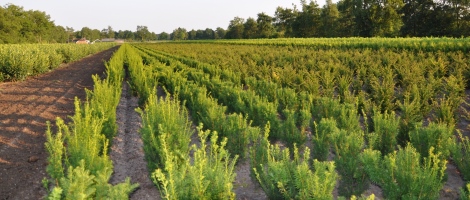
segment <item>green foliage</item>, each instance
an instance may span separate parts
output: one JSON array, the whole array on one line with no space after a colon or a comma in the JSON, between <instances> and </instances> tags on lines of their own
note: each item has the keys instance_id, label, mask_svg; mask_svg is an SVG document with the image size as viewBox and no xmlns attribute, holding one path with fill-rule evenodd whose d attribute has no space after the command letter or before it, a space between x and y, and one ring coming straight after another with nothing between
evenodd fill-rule
<instances>
[{"instance_id":1,"label":"green foliage","mask_svg":"<svg viewBox=\"0 0 470 200\"><path fill-rule=\"evenodd\" d=\"M47 173L57 182L64 176L63 158L65 155L65 148L63 144L64 140L62 130L65 125L62 119L58 118L56 124L58 130L55 136L52 133L49 122L47 122L48 129L46 131L46 138L47 142L45 143L45 147L49 155L47 159L48 159L48 165L46 169Z\"/></svg>"},{"instance_id":2,"label":"green foliage","mask_svg":"<svg viewBox=\"0 0 470 200\"><path fill-rule=\"evenodd\" d=\"M428 153L432 146L440 155L443 160L447 159L450 155L450 150L455 141L453 137L454 126L449 126L445 124L439 123L439 124L431 122L427 127L417 127L416 130L410 133L410 142L417 151L423 157L428 157Z\"/></svg>"},{"instance_id":3,"label":"green foliage","mask_svg":"<svg viewBox=\"0 0 470 200\"><path fill-rule=\"evenodd\" d=\"M126 62L128 66L129 77L132 81L129 82L132 88L139 97L139 105L143 106L148 99L151 94L152 96L152 89L157 87L157 82L152 72L152 67L148 66L144 66L142 61L142 57L137 54L132 48L126 45Z\"/></svg>"},{"instance_id":4,"label":"green foliage","mask_svg":"<svg viewBox=\"0 0 470 200\"><path fill-rule=\"evenodd\" d=\"M73 62L74 61L82 58L88 55L110 48L115 44L97 44L92 46L86 45L79 45L49 44L22 44L20 45L15 44L11 45L0 45L0 81L19 81L23 80L29 76L33 76L42 74L58 67L61 63L73 61L70 59L66 59L74 54ZM67 49L67 54L64 50Z\"/></svg>"},{"instance_id":5,"label":"green foliage","mask_svg":"<svg viewBox=\"0 0 470 200\"><path fill-rule=\"evenodd\" d=\"M254 174L254 169L261 170L261 166L269 161L268 160L269 151L266 150L270 148L270 141L268 140L270 127L269 128L270 124L268 123L264 128L263 133L259 134L258 138L253 139L253 144L250 148L249 150L249 154L251 170L251 175L253 179L256 179L255 172Z\"/></svg>"},{"instance_id":6,"label":"green foliage","mask_svg":"<svg viewBox=\"0 0 470 200\"><path fill-rule=\"evenodd\" d=\"M357 130L352 132L348 132L347 130L342 129L338 131L332 132L330 136L332 145L334 147L335 157L335 163L337 167L337 170L341 176L339 190L339 194L343 196L349 197L352 195L360 195L366 190L369 185L369 179L365 172L359 159L360 154L364 146L364 136L363 131Z\"/></svg>"},{"instance_id":7,"label":"green foliage","mask_svg":"<svg viewBox=\"0 0 470 200\"><path fill-rule=\"evenodd\" d=\"M69 167L67 176L60 179L60 184L63 191L63 195L69 199L88 199L92 198L94 193L96 192L96 188L93 187L93 183L94 176L89 173L91 172L85 169L85 161L81 160L79 165L75 169L71 166Z\"/></svg>"},{"instance_id":8,"label":"green foliage","mask_svg":"<svg viewBox=\"0 0 470 200\"><path fill-rule=\"evenodd\" d=\"M438 121L446 124L450 126L454 126L456 124L456 120L457 110L460 105L461 101L462 103L462 98L460 97L447 97L449 98L444 97L444 98L437 99L439 100L433 102L433 106L437 109L435 109L435 114Z\"/></svg>"},{"instance_id":9,"label":"green foliage","mask_svg":"<svg viewBox=\"0 0 470 200\"><path fill-rule=\"evenodd\" d=\"M101 133L104 134L107 139L111 141L117 132L118 128L116 122L116 109L119 103L120 98L121 94L121 87L122 77L118 80L116 82L112 82L108 79L101 80L97 74L92 76L94 83L94 91L86 90L89 101L91 106L93 106L92 110L94 116L103 119L103 121Z\"/></svg>"},{"instance_id":10,"label":"green foliage","mask_svg":"<svg viewBox=\"0 0 470 200\"><path fill-rule=\"evenodd\" d=\"M373 100L380 110L380 112L389 112L394 110L395 104L394 106L395 100L395 84L393 70L385 68L380 71L382 76L370 76L371 95Z\"/></svg>"},{"instance_id":11,"label":"green foliage","mask_svg":"<svg viewBox=\"0 0 470 200\"><path fill-rule=\"evenodd\" d=\"M12 4L8 4L0 6L0 24L2 24L2 31L0 31L0 44L27 43L45 43L66 42L67 38L67 31L61 26L56 26L50 16L44 12L36 10L24 10L24 8L20 6Z\"/></svg>"},{"instance_id":12,"label":"green foliage","mask_svg":"<svg viewBox=\"0 0 470 200\"><path fill-rule=\"evenodd\" d=\"M469 181L470 179L470 157L468 156L470 152L470 140L467 136L463 136L459 131L458 138L460 142L454 144L451 149L452 155L452 159L457 166L461 173L464 179L464 180Z\"/></svg>"},{"instance_id":13,"label":"green foliage","mask_svg":"<svg viewBox=\"0 0 470 200\"><path fill-rule=\"evenodd\" d=\"M125 182L112 187L108 182L113 171L106 167L95 176L90 173L90 171L86 170L85 161L81 160L79 165L75 168L70 166L66 177L60 178L60 187L55 187L53 191L49 195L48 199L63 199L61 198L70 199L128 199L128 195L138 187L138 184L130 184L130 180L127 178Z\"/></svg>"},{"instance_id":14,"label":"green foliage","mask_svg":"<svg viewBox=\"0 0 470 200\"><path fill-rule=\"evenodd\" d=\"M113 172L110 168L104 168L103 170L98 173L94 179L94 183L95 183L94 187L96 188L95 199L128 199L130 194L136 189L139 187L139 184L132 184L130 183L130 179L128 176L123 183L120 183L114 186L113 186L108 183L110 179Z\"/></svg>"},{"instance_id":15,"label":"green foliage","mask_svg":"<svg viewBox=\"0 0 470 200\"><path fill-rule=\"evenodd\" d=\"M338 80L338 87L339 97L342 103L346 102L353 103L354 98L353 94L350 90L350 88L352 85L353 79L352 81L352 76L348 75L343 75L345 76L339 76L337 82Z\"/></svg>"},{"instance_id":16,"label":"green foliage","mask_svg":"<svg viewBox=\"0 0 470 200\"><path fill-rule=\"evenodd\" d=\"M316 125L312 129L313 157L322 160L328 159L330 147L334 148L333 153L338 172L342 177L339 190L342 195L361 194L370 181L378 183L377 178L369 177L372 167L377 167L376 173L393 177L386 180L394 184L383 185L391 191L406 184L396 182L395 173L391 176L384 163L392 163L391 158L397 160L403 149L393 154L399 145L403 148L410 141L421 155L414 167L420 166L430 172L432 167L423 167L434 158L439 165L448 157L453 141L446 136L454 130L451 119L455 119L455 109L462 97L463 70L469 69L466 62L468 56L458 51L465 51L468 39L433 38L401 38L397 39L367 38L342 39L325 39L231 40L144 44L133 45L140 57L139 61L145 63L157 81L172 94L185 101L195 122L202 122L210 129L229 139L227 147L231 153L247 151L242 148L258 133L247 131L265 127L264 133L270 132L269 139L280 140L290 147L302 137L312 119ZM255 141L250 151L250 162L261 177L267 166L270 153L265 150L270 148L267 133L262 140ZM294 184L273 181L265 186L266 190L283 192L272 193L281 199L296 190ZM446 130L429 126L425 128L421 126L425 117L430 117L429 122L436 120L448 125ZM370 160L377 164L366 165L361 157L374 150L378 156ZM410 170L402 163L399 170L400 176L415 175L419 172ZM271 169L270 180L285 180L286 174L276 175ZM431 185L439 178L428 178ZM436 150L431 156L429 152L432 148ZM305 7L315 9L313 4ZM363 148L368 148L362 155ZM290 159L295 156L290 152ZM431 186L425 186L427 191Z\"/></svg>"},{"instance_id":17,"label":"green foliage","mask_svg":"<svg viewBox=\"0 0 470 200\"><path fill-rule=\"evenodd\" d=\"M399 129L399 117L396 117L395 112L380 114L377 110L372 118L374 131L369 134L368 138L369 146L374 149L380 151L384 155L395 151L397 143L397 137Z\"/></svg>"},{"instance_id":18,"label":"green foliage","mask_svg":"<svg viewBox=\"0 0 470 200\"><path fill-rule=\"evenodd\" d=\"M320 99L316 99L312 107L312 115L315 121L318 122L322 119L325 118L335 118L340 115L338 113L338 109L340 106L340 102L332 98L318 98Z\"/></svg>"},{"instance_id":19,"label":"green foliage","mask_svg":"<svg viewBox=\"0 0 470 200\"><path fill-rule=\"evenodd\" d=\"M149 96L145 110L143 111L139 109L137 110L140 114L142 118L142 127L140 131L144 145L145 156L148 163L149 170L153 170L157 168L163 168L167 158L162 145L167 144L168 151L173 152L178 158L180 162L184 162L189 151L190 138L193 133L190 122L188 119L188 113L186 109L180 105L178 98L173 100L160 98L158 101L155 93ZM160 136L165 133L172 133L163 138L168 141L162 141Z\"/></svg>"},{"instance_id":20,"label":"green foliage","mask_svg":"<svg viewBox=\"0 0 470 200\"><path fill-rule=\"evenodd\" d=\"M371 180L380 186L383 190L385 198L390 199L438 199L439 193L443 186L444 177L447 161L440 159L440 153L434 154L434 148L429 149L428 157L421 159L420 155L411 145L407 145L404 149L400 149L396 152L391 153L382 158L380 152L375 150L367 149L360 155L360 159L364 166L364 168Z\"/></svg>"},{"instance_id":21,"label":"green foliage","mask_svg":"<svg viewBox=\"0 0 470 200\"><path fill-rule=\"evenodd\" d=\"M167 132L160 135L162 143L162 149L165 162L163 169L159 168L152 173L153 182L159 185L160 190L164 199L235 199L235 195L232 190L233 186L232 184L235 178L234 167L237 157L231 159L229 153L224 149L227 142L226 138L218 145L218 137L216 132L202 131L202 126L198 126L198 131L200 142L200 147L192 146L194 160L191 162L187 159L181 163L175 152L170 151L166 137L170 136ZM205 144L210 133L212 135L210 139L210 146Z\"/></svg>"},{"instance_id":22,"label":"green foliage","mask_svg":"<svg viewBox=\"0 0 470 200\"><path fill-rule=\"evenodd\" d=\"M50 194L49 194L47 199L50 200L60 200L62 195L63 189L59 187L55 187Z\"/></svg>"},{"instance_id":23,"label":"green foliage","mask_svg":"<svg viewBox=\"0 0 470 200\"><path fill-rule=\"evenodd\" d=\"M252 127L250 122L248 122L247 117L243 117L243 115L239 114L229 114L223 123L224 124L220 132L224 134L223 135L219 133L220 136L230 138L227 142L227 146L226 147L228 151L233 155L238 155L240 159L244 159L246 154L248 151L249 143L259 137L261 130L257 127Z\"/></svg>"},{"instance_id":24,"label":"green foliage","mask_svg":"<svg viewBox=\"0 0 470 200\"><path fill-rule=\"evenodd\" d=\"M321 161L326 161L328 158L328 156L330 148L330 135L334 134L339 131L336 121L332 118L323 118L317 126L316 122L314 127L315 133L312 138L313 148L313 157Z\"/></svg>"},{"instance_id":25,"label":"green foliage","mask_svg":"<svg viewBox=\"0 0 470 200\"><path fill-rule=\"evenodd\" d=\"M287 109L283 110L284 117L286 118L284 122L282 124L282 130L281 132L282 136L281 138L285 141L286 141L289 146L293 146L293 144L302 144L305 142L306 138L306 132L302 132L302 130L299 130L296 125L296 115L297 113L293 110L292 110ZM305 126L305 121L304 124Z\"/></svg>"},{"instance_id":26,"label":"green foliage","mask_svg":"<svg viewBox=\"0 0 470 200\"><path fill-rule=\"evenodd\" d=\"M470 183L467 183L465 188L461 188L460 191L460 199L463 200L469 200L470 198Z\"/></svg>"},{"instance_id":27,"label":"green foliage","mask_svg":"<svg viewBox=\"0 0 470 200\"><path fill-rule=\"evenodd\" d=\"M313 161L313 171L309 165L310 155L310 150L306 147L302 158L296 146L293 149L293 156L292 160L289 148L283 150L277 145L271 145L267 140L268 134L265 132L265 136L260 138L262 144L267 146L260 147L256 147L256 150L252 150L251 158L262 159L250 162L253 164L255 163L259 165L252 166L253 172L264 190L270 199L333 199L332 193L336 183L337 175L335 171L335 167L334 162L320 162L316 160Z\"/></svg>"},{"instance_id":28,"label":"green foliage","mask_svg":"<svg viewBox=\"0 0 470 200\"><path fill-rule=\"evenodd\" d=\"M46 137L47 141L45 145L49 155L48 159L49 163L46 170L54 181L55 185L49 195L48 199L127 199L129 195L139 185L135 184L130 184L129 178L123 183L113 186L108 183L112 173L112 163L107 154L109 146L109 141L117 129L115 122L116 116L116 108L120 97L122 77L123 71L122 67L123 63L116 63L108 67L108 73L113 74L111 78L104 80L99 80L98 76L94 76L95 86L95 92L87 91L87 101L81 103L76 97L75 100L75 113L72 118L72 123L67 125L59 117L56 122L57 132L54 136L49 127L46 133Z\"/></svg>"},{"instance_id":29,"label":"green foliage","mask_svg":"<svg viewBox=\"0 0 470 200\"><path fill-rule=\"evenodd\" d=\"M402 113L400 118L399 125L399 133L397 137L398 144L404 146L410 139L410 133L415 130L415 127L420 126L423 119L423 116L421 112L422 107L420 103L420 98L419 93L414 93L415 95L412 101L410 95L405 95L403 103L399 102L399 108Z\"/></svg>"},{"instance_id":30,"label":"green foliage","mask_svg":"<svg viewBox=\"0 0 470 200\"><path fill-rule=\"evenodd\" d=\"M76 97L75 104L75 114L72 118L73 122L73 127L68 127L63 129L67 144L67 154L68 152L67 164L76 167L83 160L86 165L86 169L90 170L92 174L96 174L99 170L112 165L111 160L107 157L108 141L105 136L101 133L103 126L104 119L100 117L93 115L94 110L93 109L89 102L84 102L83 106L80 105L80 101Z\"/></svg>"},{"instance_id":31,"label":"green foliage","mask_svg":"<svg viewBox=\"0 0 470 200\"><path fill-rule=\"evenodd\" d=\"M296 126L300 127L300 131L302 132L306 132L310 125L312 120L312 115L310 111L310 109L300 109L296 116Z\"/></svg>"}]
</instances>

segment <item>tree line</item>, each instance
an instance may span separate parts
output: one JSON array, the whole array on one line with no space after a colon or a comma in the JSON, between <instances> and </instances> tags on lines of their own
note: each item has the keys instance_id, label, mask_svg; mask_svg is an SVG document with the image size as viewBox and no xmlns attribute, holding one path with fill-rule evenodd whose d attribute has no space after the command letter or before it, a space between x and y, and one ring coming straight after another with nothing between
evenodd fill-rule
<instances>
[{"instance_id":1,"label":"tree line","mask_svg":"<svg viewBox=\"0 0 470 200\"><path fill-rule=\"evenodd\" d=\"M299 9L295 4L292 8L277 7L274 16L270 16L265 13L259 13L256 19L251 17L247 19L236 17L230 21L227 30L219 28L215 31L210 29L186 31L182 28L175 29L172 34L162 33L165 39L179 40L184 39L217 39L221 38L230 39L273 38L294 37L298 38L311 37L438 37L465 37L470 36L470 1L466 0L341 0L334 4L331 0L326 0L326 4L322 8L314 1L301 0Z\"/></svg>"},{"instance_id":2,"label":"tree line","mask_svg":"<svg viewBox=\"0 0 470 200\"><path fill-rule=\"evenodd\" d=\"M169 40L231 39L273 38L336 37L464 37L470 36L470 0L341 0L334 4L331 0L326 0L326 4L322 8L314 1L301 0L299 8L294 3L292 8L277 7L273 16L263 13L259 13L256 18L250 17L246 19L238 17L233 18L226 29L219 27L214 30L210 28L189 31L180 27L170 33L162 32L158 34L149 31L147 26L138 25L135 31L127 30L114 31L111 25L101 30L84 27L76 31L70 27L57 26L45 12L34 10L25 10L20 6L8 4L0 8L0 43L39 43L70 42L78 38L86 38L91 41L106 38L124 39L130 41Z\"/></svg>"},{"instance_id":3,"label":"tree line","mask_svg":"<svg viewBox=\"0 0 470 200\"><path fill-rule=\"evenodd\" d=\"M4 6L0 6L0 44L31 43L61 43L72 42L77 39L85 38L91 41L107 38L123 39L131 41L138 40L136 41L156 40L158 39L157 34L148 30L147 26L137 26L136 31L124 30L115 31L111 26L106 27L101 30L84 27L79 30L75 30L71 27L65 27L57 25L51 20L50 16L44 12L36 10L24 10L24 8L20 6L12 4L7 4Z\"/></svg>"}]
</instances>

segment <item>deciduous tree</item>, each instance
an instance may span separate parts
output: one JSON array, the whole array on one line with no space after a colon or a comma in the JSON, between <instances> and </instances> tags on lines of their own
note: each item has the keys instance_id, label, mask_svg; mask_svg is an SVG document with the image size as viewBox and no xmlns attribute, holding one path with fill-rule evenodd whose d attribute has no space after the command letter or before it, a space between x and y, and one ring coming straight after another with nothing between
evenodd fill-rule
<instances>
[{"instance_id":1,"label":"deciduous tree","mask_svg":"<svg viewBox=\"0 0 470 200\"><path fill-rule=\"evenodd\" d=\"M226 38L231 39L240 39L243 37L244 25L244 19L239 17L235 17L234 19L230 21L226 35Z\"/></svg>"},{"instance_id":2,"label":"deciduous tree","mask_svg":"<svg viewBox=\"0 0 470 200\"><path fill-rule=\"evenodd\" d=\"M325 5L322 9L321 16L321 20L322 24L321 29L321 36L324 37L337 37L339 36L338 32L339 26L339 22L340 14L336 5L336 4L332 3L332 0L326 0L326 4Z\"/></svg>"},{"instance_id":3,"label":"deciduous tree","mask_svg":"<svg viewBox=\"0 0 470 200\"><path fill-rule=\"evenodd\" d=\"M258 14L257 22L258 26L258 37L263 38L272 38L275 34L275 29L273 25L273 18L263 12Z\"/></svg>"},{"instance_id":4,"label":"deciduous tree","mask_svg":"<svg viewBox=\"0 0 470 200\"><path fill-rule=\"evenodd\" d=\"M256 20L255 19L250 17L250 18L247 19L243 26L244 26L243 37L245 39L249 39L256 38L258 33L258 25Z\"/></svg>"},{"instance_id":5,"label":"deciduous tree","mask_svg":"<svg viewBox=\"0 0 470 200\"><path fill-rule=\"evenodd\" d=\"M277 30L277 32L279 37L293 37L294 35L292 27L294 21L297 16L298 11L297 13L295 6L293 10L288 8L277 7L274 18L274 25Z\"/></svg>"}]
</instances>

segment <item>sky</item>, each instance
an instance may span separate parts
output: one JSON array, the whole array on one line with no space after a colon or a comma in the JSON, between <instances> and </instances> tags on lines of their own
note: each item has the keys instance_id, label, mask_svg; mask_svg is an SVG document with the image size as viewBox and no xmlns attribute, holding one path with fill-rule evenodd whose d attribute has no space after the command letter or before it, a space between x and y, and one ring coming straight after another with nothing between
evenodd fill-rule
<instances>
[{"instance_id":1,"label":"sky","mask_svg":"<svg viewBox=\"0 0 470 200\"><path fill-rule=\"evenodd\" d=\"M110 26L116 31L121 30L127 30L136 31L137 25L147 26L150 32L160 33L164 31L170 33L175 29L179 27L189 30L194 29L203 29L210 28L215 30L218 26L227 29L230 20L237 16L246 19L250 17L256 18L258 13L264 12L270 16L274 16L275 9L279 6L286 8L293 8L292 3L299 5L300 0L152 0L83 0L77 1L55 0L7 0L7 3L0 5L4 6L8 3L21 6L26 10L37 10L46 12L57 25L72 27L76 31L84 27L101 30ZM317 0L320 6L324 5L324 0Z\"/></svg>"}]
</instances>

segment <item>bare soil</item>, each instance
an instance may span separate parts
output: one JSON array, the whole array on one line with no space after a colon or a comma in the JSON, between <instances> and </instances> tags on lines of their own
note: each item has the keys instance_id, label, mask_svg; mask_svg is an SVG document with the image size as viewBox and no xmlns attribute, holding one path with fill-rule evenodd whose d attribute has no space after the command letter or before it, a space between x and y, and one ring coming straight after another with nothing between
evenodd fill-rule
<instances>
[{"instance_id":1,"label":"bare soil","mask_svg":"<svg viewBox=\"0 0 470 200\"><path fill-rule=\"evenodd\" d=\"M67 121L71 121L66 117L74 114L74 98L85 99L85 88L93 90L92 74L103 75L105 68L103 60L109 60L113 52L119 47L115 47L108 50L87 57L79 61L65 65L51 72L35 77L31 77L21 82L14 82L0 83L0 199L41 199L47 194L40 181L47 176L45 171L47 164L47 153L44 146L45 141L46 121L50 121L53 125L57 116Z\"/></svg>"},{"instance_id":2,"label":"bare soil","mask_svg":"<svg viewBox=\"0 0 470 200\"><path fill-rule=\"evenodd\" d=\"M113 144L111 148L110 157L113 161L114 173L109 182L113 185L124 181L128 177L130 177L131 183L139 183L139 188L131 194L130 199L141 200L153 200L160 199L160 195L156 187L151 180L147 168L147 163L144 156L143 143L141 139L139 131L141 127L141 118L135 110L138 106L138 98L132 96L127 82L123 82L123 87L120 102L117 108L117 123L119 127L117 136L113 139Z\"/></svg>"}]
</instances>

